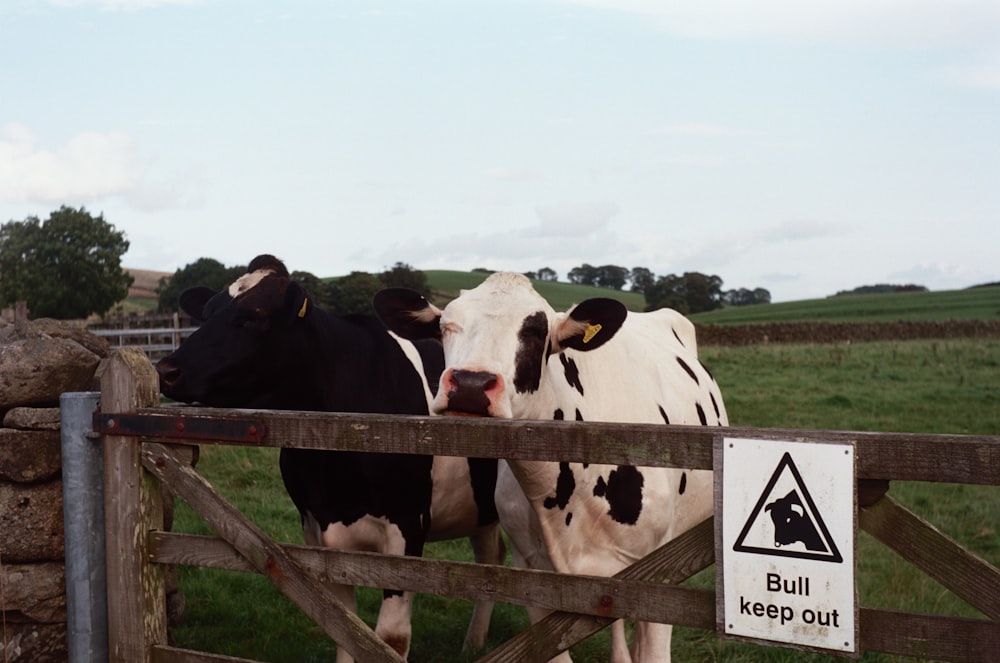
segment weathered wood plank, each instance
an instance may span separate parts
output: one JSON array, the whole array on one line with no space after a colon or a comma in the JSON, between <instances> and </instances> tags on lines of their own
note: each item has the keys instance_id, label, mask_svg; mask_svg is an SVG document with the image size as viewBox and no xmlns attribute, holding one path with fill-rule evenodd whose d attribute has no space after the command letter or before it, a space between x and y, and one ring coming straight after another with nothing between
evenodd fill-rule
<instances>
[{"instance_id":1,"label":"weathered wood plank","mask_svg":"<svg viewBox=\"0 0 1000 663\"><path fill-rule=\"evenodd\" d=\"M511 420L251 410L223 410L187 407L142 410L144 416L166 418L186 417L243 419L253 415L267 426L263 441L253 445L340 449L345 450L549 460L704 469L712 469L712 447L715 436L801 441L857 442L857 474L860 479L912 480L1000 485L1000 437L721 427L683 426L589 422Z\"/></svg>"},{"instance_id":2,"label":"weathered wood plank","mask_svg":"<svg viewBox=\"0 0 1000 663\"><path fill-rule=\"evenodd\" d=\"M859 646L862 651L874 651L918 658L923 660L950 661L958 663L996 663L1000 654L1000 623L951 617L945 617L863 608L860 612Z\"/></svg>"},{"instance_id":3,"label":"weathered wood plank","mask_svg":"<svg viewBox=\"0 0 1000 663\"><path fill-rule=\"evenodd\" d=\"M107 571L109 660L113 663L142 663L150 660L152 646L167 643L164 576L159 566L146 564L147 532L163 528L162 500L158 483L144 472L139 461L140 445L134 437L107 436L104 440L104 491ZM142 350L125 348L112 354L101 380L101 408L116 412L129 412L159 404L158 376Z\"/></svg>"},{"instance_id":4,"label":"weathered wood plank","mask_svg":"<svg viewBox=\"0 0 1000 663\"><path fill-rule=\"evenodd\" d=\"M285 552L320 582L348 584L448 596L470 600L486 599L520 605L535 605L553 610L612 617L629 617L710 629L713 624L705 619L705 611L714 609L714 599L710 591L626 579L581 577L550 572L436 559L341 551L306 546L282 545ZM251 572L253 567L223 540L213 537L164 533L153 536L151 551L153 561Z\"/></svg>"},{"instance_id":5,"label":"weathered wood plank","mask_svg":"<svg viewBox=\"0 0 1000 663\"><path fill-rule=\"evenodd\" d=\"M1000 621L1000 570L962 547L932 525L887 496L875 504L859 511L859 525L897 553L992 619Z\"/></svg>"},{"instance_id":6,"label":"weathered wood plank","mask_svg":"<svg viewBox=\"0 0 1000 663\"><path fill-rule=\"evenodd\" d=\"M615 619L562 612L554 612L480 659L481 663L524 663L530 661L546 661L612 623ZM679 583L714 562L714 519L710 518L665 544L651 554L615 575L617 579L652 580L665 583ZM697 625L703 628L714 629L715 613L715 602L711 591L706 591L703 601L698 606ZM682 564L676 564L674 560L683 560Z\"/></svg>"},{"instance_id":7,"label":"weathered wood plank","mask_svg":"<svg viewBox=\"0 0 1000 663\"><path fill-rule=\"evenodd\" d=\"M156 646L153 651L152 663L258 663L252 660L229 656L213 654L168 646Z\"/></svg>"},{"instance_id":8,"label":"weathered wood plank","mask_svg":"<svg viewBox=\"0 0 1000 663\"><path fill-rule=\"evenodd\" d=\"M318 584L276 544L213 489L193 468L181 464L168 448L158 444L146 443L142 450L142 463L152 473L170 485L214 530L240 553L250 564L295 603L342 647L359 660L402 663L404 659L373 633L364 622L346 608L328 589Z\"/></svg>"}]
</instances>

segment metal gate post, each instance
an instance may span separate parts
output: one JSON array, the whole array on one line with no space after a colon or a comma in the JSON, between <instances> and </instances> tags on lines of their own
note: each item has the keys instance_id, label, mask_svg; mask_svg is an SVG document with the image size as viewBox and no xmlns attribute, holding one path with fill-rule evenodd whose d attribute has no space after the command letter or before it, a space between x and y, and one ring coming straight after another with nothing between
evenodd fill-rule
<instances>
[{"instance_id":1,"label":"metal gate post","mask_svg":"<svg viewBox=\"0 0 1000 663\"><path fill-rule=\"evenodd\" d=\"M100 438L91 435L93 414L99 404L100 392L67 392L60 396L62 482L63 486L68 663L99 663L108 659L108 640L103 485L103 450Z\"/></svg>"}]
</instances>

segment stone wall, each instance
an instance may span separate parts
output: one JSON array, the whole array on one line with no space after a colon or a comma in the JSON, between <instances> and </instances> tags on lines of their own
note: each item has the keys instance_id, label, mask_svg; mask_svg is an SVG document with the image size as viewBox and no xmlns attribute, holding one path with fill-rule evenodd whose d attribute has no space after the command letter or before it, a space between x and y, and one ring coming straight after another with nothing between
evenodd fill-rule
<instances>
[{"instance_id":1,"label":"stone wall","mask_svg":"<svg viewBox=\"0 0 1000 663\"><path fill-rule=\"evenodd\" d=\"M77 326L51 320L28 321L20 319L12 323L0 323L0 517L0 578L2 593L2 617L6 625L2 647L3 661L66 661L66 609L59 411L59 397L62 392L95 390L94 378L101 360L108 355L107 343Z\"/></svg>"},{"instance_id":2,"label":"stone wall","mask_svg":"<svg viewBox=\"0 0 1000 663\"><path fill-rule=\"evenodd\" d=\"M1000 337L1000 320L945 320L941 321L906 321L867 323L801 322L741 324L696 324L698 345L751 345L773 343L849 343L896 340Z\"/></svg>"}]
</instances>

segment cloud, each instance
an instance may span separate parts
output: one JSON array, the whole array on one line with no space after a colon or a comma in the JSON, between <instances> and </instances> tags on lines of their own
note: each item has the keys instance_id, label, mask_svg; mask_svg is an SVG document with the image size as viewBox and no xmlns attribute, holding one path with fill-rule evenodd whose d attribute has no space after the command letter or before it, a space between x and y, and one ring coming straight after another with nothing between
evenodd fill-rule
<instances>
[{"instance_id":1,"label":"cloud","mask_svg":"<svg viewBox=\"0 0 1000 663\"><path fill-rule=\"evenodd\" d=\"M846 235L851 231L849 226L838 222L824 221L797 220L778 223L764 228L750 238L755 242L805 241L817 239L826 239Z\"/></svg>"},{"instance_id":2,"label":"cloud","mask_svg":"<svg viewBox=\"0 0 1000 663\"><path fill-rule=\"evenodd\" d=\"M54 150L43 148L30 128L19 124L7 124L0 132L0 202L86 202L105 196L123 193L135 187L142 177L134 140L125 132L83 132L73 137L64 145Z\"/></svg>"},{"instance_id":3,"label":"cloud","mask_svg":"<svg viewBox=\"0 0 1000 663\"><path fill-rule=\"evenodd\" d=\"M135 11L173 5L194 5L201 0L49 0L54 6L71 8L80 7L94 7L106 11Z\"/></svg>"},{"instance_id":4,"label":"cloud","mask_svg":"<svg viewBox=\"0 0 1000 663\"><path fill-rule=\"evenodd\" d=\"M747 136L752 136L756 132L709 123L688 123L686 124L678 124L659 127L652 130L653 134L690 136L703 137L723 137L725 138Z\"/></svg>"},{"instance_id":5,"label":"cloud","mask_svg":"<svg viewBox=\"0 0 1000 663\"><path fill-rule=\"evenodd\" d=\"M1000 271L989 272L966 265L946 262L924 262L890 273L889 276L892 281L911 283L925 286L932 290L942 290L959 289L1000 280Z\"/></svg>"},{"instance_id":6,"label":"cloud","mask_svg":"<svg viewBox=\"0 0 1000 663\"><path fill-rule=\"evenodd\" d=\"M488 168L485 174L487 178L504 182L521 182L536 181L542 179L542 175L539 172L525 169L514 169L498 167Z\"/></svg>"},{"instance_id":7,"label":"cloud","mask_svg":"<svg viewBox=\"0 0 1000 663\"><path fill-rule=\"evenodd\" d=\"M940 78L957 86L974 89L1000 91L1000 57L997 61L943 68L937 71Z\"/></svg>"},{"instance_id":8,"label":"cloud","mask_svg":"<svg viewBox=\"0 0 1000 663\"><path fill-rule=\"evenodd\" d=\"M542 237L556 237L560 238L584 236L606 228L610 222L620 211L619 207L616 203L608 202L590 202L588 203L567 203L549 206L540 206L536 208L536 214L541 222L537 229L538 235Z\"/></svg>"},{"instance_id":9,"label":"cloud","mask_svg":"<svg viewBox=\"0 0 1000 663\"><path fill-rule=\"evenodd\" d=\"M621 239L612 228L611 220L619 213L618 204L609 202L569 203L536 207L538 223L530 226L503 229L492 232L455 234L439 238L411 237L373 251L358 251L349 258L359 262L389 264L401 259L426 269L458 269L465 270L481 267L493 269L532 270L547 266L562 271L586 262L614 262L615 256L635 254L639 249L633 242Z\"/></svg>"},{"instance_id":10,"label":"cloud","mask_svg":"<svg viewBox=\"0 0 1000 663\"><path fill-rule=\"evenodd\" d=\"M946 45L991 47L1000 28L1000 3L984 0L961 2L941 2L937 0L815 0L811 2L788 2L784 0L732 0L721 2L692 0L547 0L634 14L654 22L661 29L678 36L721 40L755 38L777 38L792 42L849 43L876 47L895 46L918 48Z\"/></svg>"}]
</instances>

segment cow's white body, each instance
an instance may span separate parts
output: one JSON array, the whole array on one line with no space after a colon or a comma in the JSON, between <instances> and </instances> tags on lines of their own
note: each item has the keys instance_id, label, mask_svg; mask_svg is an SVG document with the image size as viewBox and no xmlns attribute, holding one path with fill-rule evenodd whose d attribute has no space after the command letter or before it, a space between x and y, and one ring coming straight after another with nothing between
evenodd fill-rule
<instances>
[{"instance_id":1,"label":"cow's white body","mask_svg":"<svg viewBox=\"0 0 1000 663\"><path fill-rule=\"evenodd\" d=\"M410 317L424 323L437 315L445 350L445 370L432 410L448 414L462 398L461 380L467 372L479 377L487 403L483 414L498 417L663 424L726 425L727 417L717 384L698 359L694 327L686 318L672 310L630 314L618 322L555 312L533 289L527 279L517 274L494 274L476 289L465 291L442 311L431 306L422 312L411 307ZM606 465L511 460L501 463L496 496L501 522L511 541L515 561L519 566L610 577L709 516L712 511L712 473L707 471L621 467ZM621 623L614 627L612 661L662 662L670 660L670 626L639 623L631 653L626 644ZM544 333L536 380L531 357L538 353L538 334ZM545 612L530 611L533 622ZM579 310L601 308L582 303Z\"/></svg>"}]
</instances>

